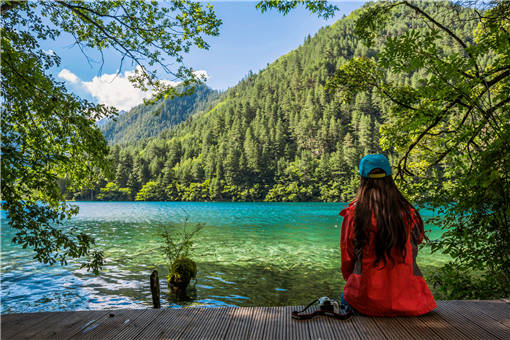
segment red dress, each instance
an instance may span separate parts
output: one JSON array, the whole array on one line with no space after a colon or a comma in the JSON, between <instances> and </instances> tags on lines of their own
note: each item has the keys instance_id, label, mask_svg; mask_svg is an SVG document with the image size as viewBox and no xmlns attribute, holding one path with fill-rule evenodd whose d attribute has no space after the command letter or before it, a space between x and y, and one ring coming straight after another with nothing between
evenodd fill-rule
<instances>
[{"instance_id":1,"label":"red dress","mask_svg":"<svg viewBox=\"0 0 510 340\"><path fill-rule=\"evenodd\" d=\"M408 234L406 246L406 255L405 260L402 264L402 254L394 248L391 253L395 261L395 265L389 259L383 269L383 261L375 268L373 264L376 259L374 241L377 228L375 218L372 217L372 228L369 232L368 241L364 248L360 257L356 259L353 243L355 237L354 228L354 220L355 206L352 201L348 207L342 210L340 214L343 218L341 233L341 270L346 283L343 294L346 301L356 310L365 315L378 316L415 316L427 313L436 307L436 303L416 263L418 244L422 243L423 235L418 227L413 227L420 222L412 210L413 221L405 221Z\"/></svg>"}]
</instances>

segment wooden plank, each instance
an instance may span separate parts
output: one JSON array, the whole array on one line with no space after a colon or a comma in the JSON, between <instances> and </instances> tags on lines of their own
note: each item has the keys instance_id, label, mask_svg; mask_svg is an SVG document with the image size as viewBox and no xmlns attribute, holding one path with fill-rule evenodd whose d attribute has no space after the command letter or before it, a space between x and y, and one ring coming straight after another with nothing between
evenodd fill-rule
<instances>
[{"instance_id":1,"label":"wooden plank","mask_svg":"<svg viewBox=\"0 0 510 340\"><path fill-rule=\"evenodd\" d=\"M425 339L510 339L510 304L503 300L477 301L438 301L438 308L427 315L416 317L380 318L357 316L345 321L323 316L319 316L309 320L293 320L290 314L292 310L300 310L302 306L272 307L192 308L185 309L92 311L44 313L12 314L2 315L2 339L67 339L71 338L130 339L216 339L384 339L404 338Z\"/></svg>"},{"instance_id":2,"label":"wooden plank","mask_svg":"<svg viewBox=\"0 0 510 340\"><path fill-rule=\"evenodd\" d=\"M266 307L252 307L254 310L252 316L252 323L251 330L249 333L249 337L246 339L262 339L263 333L264 335L265 319L265 308L268 308Z\"/></svg>"},{"instance_id":3,"label":"wooden plank","mask_svg":"<svg viewBox=\"0 0 510 340\"><path fill-rule=\"evenodd\" d=\"M355 328L355 325L353 321L354 316L347 320L341 320L329 317L326 317L330 324L336 339L361 339L358 333Z\"/></svg>"},{"instance_id":4,"label":"wooden plank","mask_svg":"<svg viewBox=\"0 0 510 340\"><path fill-rule=\"evenodd\" d=\"M507 303L502 300L456 300L455 303L467 305L478 308L482 312L504 325L510 328L510 303Z\"/></svg>"},{"instance_id":5,"label":"wooden plank","mask_svg":"<svg viewBox=\"0 0 510 340\"><path fill-rule=\"evenodd\" d=\"M212 333L216 336L221 339L224 339L230 327L233 315L236 308L232 307L227 307L229 308L225 308L225 312L219 320L217 320L217 333Z\"/></svg>"},{"instance_id":6,"label":"wooden plank","mask_svg":"<svg viewBox=\"0 0 510 340\"><path fill-rule=\"evenodd\" d=\"M92 339L96 338L107 339L115 336L133 320L140 316L146 310L115 310L109 312L91 324L79 330L71 339Z\"/></svg>"},{"instance_id":7,"label":"wooden plank","mask_svg":"<svg viewBox=\"0 0 510 340\"><path fill-rule=\"evenodd\" d=\"M252 315L256 308L250 307L238 307L229 312L231 315L231 320L224 339L234 340L241 339L247 339L251 331L253 320Z\"/></svg>"},{"instance_id":8,"label":"wooden plank","mask_svg":"<svg viewBox=\"0 0 510 340\"><path fill-rule=\"evenodd\" d=\"M1 339L10 339L27 330L28 329L35 327L40 324L46 319L54 316L56 313L46 312L41 313L28 313L6 314L1 315Z\"/></svg>"},{"instance_id":9,"label":"wooden plank","mask_svg":"<svg viewBox=\"0 0 510 340\"><path fill-rule=\"evenodd\" d=\"M354 315L350 320L351 320L359 335L363 339L367 339L382 340L386 338L376 323L373 317L365 316Z\"/></svg>"},{"instance_id":10,"label":"wooden plank","mask_svg":"<svg viewBox=\"0 0 510 340\"><path fill-rule=\"evenodd\" d=\"M151 325L155 329L155 333L156 337L149 336L151 337L144 336L146 332L142 331L140 335L142 338L151 339L149 338L164 339L178 339L181 335L185 333L188 326L191 322L196 316L200 309L189 308L177 310L173 309L168 312L170 313L161 313L159 317L155 322L159 321L163 323L152 323Z\"/></svg>"},{"instance_id":11,"label":"wooden plank","mask_svg":"<svg viewBox=\"0 0 510 340\"><path fill-rule=\"evenodd\" d=\"M357 315L348 320L340 320L325 316L319 316L309 321L310 336L313 340L318 337L322 338L343 339L360 339L364 338L377 339L387 339L381 332L380 329L372 317L362 316Z\"/></svg>"},{"instance_id":12,"label":"wooden plank","mask_svg":"<svg viewBox=\"0 0 510 340\"><path fill-rule=\"evenodd\" d=\"M292 319L291 315L292 311L298 311L302 310L305 306L288 306L283 309L283 313L280 317L281 328L282 332L278 334L281 336L280 339L310 339L309 326L310 320L298 320Z\"/></svg>"},{"instance_id":13,"label":"wooden plank","mask_svg":"<svg viewBox=\"0 0 510 340\"><path fill-rule=\"evenodd\" d=\"M212 339L223 339L227 330L228 324L231 316L228 312L231 308L200 308L198 312L197 316L192 320L187 329L187 331L178 339L187 340Z\"/></svg>"},{"instance_id":14,"label":"wooden plank","mask_svg":"<svg viewBox=\"0 0 510 340\"><path fill-rule=\"evenodd\" d=\"M157 318L146 327L137 336L137 338L142 339L178 339L186 330L188 326L198 313L199 308L186 308L182 309L163 309L161 313L157 317Z\"/></svg>"},{"instance_id":15,"label":"wooden plank","mask_svg":"<svg viewBox=\"0 0 510 340\"><path fill-rule=\"evenodd\" d=\"M406 329L410 333L414 339L442 339L439 334L436 334L431 328L427 327L427 324L421 321L415 317L398 317L394 319L396 319L402 327Z\"/></svg>"},{"instance_id":16,"label":"wooden plank","mask_svg":"<svg viewBox=\"0 0 510 340\"><path fill-rule=\"evenodd\" d=\"M417 320L423 323L426 327L430 329L442 339L449 340L465 340L464 334L459 331L453 326L451 325L435 311L432 311L427 314L415 318Z\"/></svg>"},{"instance_id":17,"label":"wooden plank","mask_svg":"<svg viewBox=\"0 0 510 340\"><path fill-rule=\"evenodd\" d=\"M279 340L286 339L287 337L286 332L287 332L286 328L288 327L289 322L291 318L289 308L288 306L283 306L278 308L280 308L280 310L277 316L277 323L275 331L275 340Z\"/></svg>"},{"instance_id":18,"label":"wooden plank","mask_svg":"<svg viewBox=\"0 0 510 340\"><path fill-rule=\"evenodd\" d=\"M47 338L57 335L52 332L47 332L47 330L50 330L56 327L68 318L72 317L74 313L79 313L77 312L54 312L56 313L51 313L50 317L46 318L38 324L30 327L23 327L19 329L23 331L21 331L12 338L21 339ZM84 313L88 312L81 312L79 318L82 319ZM102 313L105 314L106 312Z\"/></svg>"},{"instance_id":19,"label":"wooden plank","mask_svg":"<svg viewBox=\"0 0 510 340\"><path fill-rule=\"evenodd\" d=\"M225 311L215 319L211 332L211 336L217 339L224 339L229 329L232 319L232 317L236 308L232 307L226 308L220 308ZM202 339L207 339L207 337L202 337Z\"/></svg>"},{"instance_id":20,"label":"wooden plank","mask_svg":"<svg viewBox=\"0 0 510 340\"><path fill-rule=\"evenodd\" d=\"M461 314L454 310L453 306L448 303L448 301L437 301L437 307L435 311L451 325L464 334L466 338L473 339L497 339L493 335L477 325L473 323L468 319Z\"/></svg>"},{"instance_id":21,"label":"wooden plank","mask_svg":"<svg viewBox=\"0 0 510 340\"><path fill-rule=\"evenodd\" d=\"M200 333L202 326L206 326L207 328L208 319L211 315L209 310L205 308L196 308L194 317L189 319L187 324L182 326L180 332L174 332L174 335L172 335L172 339L186 340L195 339Z\"/></svg>"},{"instance_id":22,"label":"wooden plank","mask_svg":"<svg viewBox=\"0 0 510 340\"><path fill-rule=\"evenodd\" d=\"M308 325L309 326L310 336L311 339L336 339L335 331L333 329L332 324L328 321L329 317L323 316L314 317ZM318 308L314 307L311 307L309 313L314 312Z\"/></svg>"},{"instance_id":23,"label":"wooden plank","mask_svg":"<svg viewBox=\"0 0 510 340\"><path fill-rule=\"evenodd\" d=\"M283 307L265 307L261 310L263 311L264 325L264 331L261 339L276 339L283 333L280 327L280 322L281 316L284 311Z\"/></svg>"},{"instance_id":24,"label":"wooden plank","mask_svg":"<svg viewBox=\"0 0 510 340\"><path fill-rule=\"evenodd\" d=\"M398 320L394 318L380 317L373 317L373 319L383 334L387 339L411 339L415 336L406 329L401 326Z\"/></svg>"},{"instance_id":25,"label":"wooden plank","mask_svg":"<svg viewBox=\"0 0 510 340\"><path fill-rule=\"evenodd\" d=\"M126 340L137 339L139 334L152 322L157 319L159 315L162 311L161 309L147 309L138 317L131 322L115 336L110 339L115 340Z\"/></svg>"},{"instance_id":26,"label":"wooden plank","mask_svg":"<svg viewBox=\"0 0 510 340\"><path fill-rule=\"evenodd\" d=\"M25 328L22 333L16 335L15 339L67 339L75 334L81 329L90 325L107 313L107 311L77 311L75 312L57 312L53 313L52 317L46 319L38 325L33 327Z\"/></svg>"},{"instance_id":27,"label":"wooden plank","mask_svg":"<svg viewBox=\"0 0 510 340\"><path fill-rule=\"evenodd\" d=\"M472 303L470 304L462 303L462 301L450 301L449 304L453 309L461 314L494 336L500 339L510 339L510 328L505 326L501 323L492 318L483 312L476 304Z\"/></svg>"}]
</instances>

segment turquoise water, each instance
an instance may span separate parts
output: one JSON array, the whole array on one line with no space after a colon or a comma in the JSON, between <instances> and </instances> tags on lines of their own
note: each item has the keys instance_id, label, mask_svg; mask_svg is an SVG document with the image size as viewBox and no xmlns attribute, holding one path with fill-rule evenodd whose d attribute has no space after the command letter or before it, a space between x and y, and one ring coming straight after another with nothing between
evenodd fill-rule
<instances>
[{"instance_id":1,"label":"turquoise water","mask_svg":"<svg viewBox=\"0 0 510 340\"><path fill-rule=\"evenodd\" d=\"M5 222L5 215L2 211L1 288L1 313L100 309L139 308L150 307L152 302L149 287L149 277L153 269L158 269L161 279L162 307L205 306L272 306L305 304L320 296L339 297L344 282L340 272L340 253L339 246L341 219L338 213L346 205L342 203L292 203L162 202L76 202L81 212L67 223L95 237L106 256L106 266L98 277L72 263L64 267L43 265L33 260L33 252L11 244L13 233ZM159 235L161 224L172 223L175 230L180 230L187 216L191 223L202 222L206 227L197 235L194 259L198 266L198 277L188 290L186 299L169 294L165 278L167 272L165 258L161 250L162 240ZM418 262L426 277L436 268L448 260L445 256L430 253L427 247L419 252ZM439 230L431 230L431 240L439 236ZM430 211L421 211L423 218L430 216Z\"/></svg>"}]
</instances>

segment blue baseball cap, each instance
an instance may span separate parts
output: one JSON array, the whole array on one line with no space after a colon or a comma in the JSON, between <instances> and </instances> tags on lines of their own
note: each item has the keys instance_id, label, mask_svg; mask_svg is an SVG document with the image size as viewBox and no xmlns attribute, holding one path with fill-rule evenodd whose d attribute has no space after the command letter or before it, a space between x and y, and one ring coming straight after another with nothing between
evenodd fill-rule
<instances>
[{"instance_id":1,"label":"blue baseball cap","mask_svg":"<svg viewBox=\"0 0 510 340\"><path fill-rule=\"evenodd\" d=\"M385 155L381 154L369 154L361 159L359 167L359 171L361 176L367 178L380 178L392 175L390 163ZM371 171L377 168L382 169L386 174L370 174Z\"/></svg>"}]
</instances>

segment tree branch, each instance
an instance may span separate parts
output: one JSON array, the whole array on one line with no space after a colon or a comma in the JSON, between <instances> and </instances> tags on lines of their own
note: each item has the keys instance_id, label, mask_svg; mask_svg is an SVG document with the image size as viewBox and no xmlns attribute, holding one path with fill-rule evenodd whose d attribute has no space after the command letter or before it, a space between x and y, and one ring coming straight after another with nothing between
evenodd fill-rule
<instances>
[{"instance_id":1,"label":"tree branch","mask_svg":"<svg viewBox=\"0 0 510 340\"><path fill-rule=\"evenodd\" d=\"M393 102L396 104L411 110L415 111L418 109L411 106L401 102L392 97L389 93L376 85L377 88Z\"/></svg>"},{"instance_id":2,"label":"tree branch","mask_svg":"<svg viewBox=\"0 0 510 340\"><path fill-rule=\"evenodd\" d=\"M491 80L487 82L487 85L490 87L510 75L510 69L509 69L504 72L500 74ZM504 69L503 67L500 71ZM506 68L510 68L510 65L509 67Z\"/></svg>"},{"instance_id":3,"label":"tree branch","mask_svg":"<svg viewBox=\"0 0 510 340\"><path fill-rule=\"evenodd\" d=\"M412 4L407 1L403 1L404 4L409 7L416 11L418 13L425 17L431 22L442 30L444 31L454 39L465 49L467 48L467 45L456 35L449 29L440 23L438 22L425 12L418 7Z\"/></svg>"},{"instance_id":4,"label":"tree branch","mask_svg":"<svg viewBox=\"0 0 510 340\"><path fill-rule=\"evenodd\" d=\"M113 40L119 48L113 47L117 50L122 49L124 52L126 54L141 67L142 71L149 82L152 86L152 79L149 75L145 70L145 69L138 59L132 52L131 50L127 48L119 41L105 29L105 27L101 25L91 18L83 13L79 10L73 6L69 4L64 1L59 0L57 1L60 5L69 9L83 19L99 29L107 38Z\"/></svg>"},{"instance_id":5,"label":"tree branch","mask_svg":"<svg viewBox=\"0 0 510 340\"><path fill-rule=\"evenodd\" d=\"M15 7L16 7L23 3L20 1L6 1L1 4L0 11L2 15Z\"/></svg>"},{"instance_id":6,"label":"tree branch","mask_svg":"<svg viewBox=\"0 0 510 340\"><path fill-rule=\"evenodd\" d=\"M421 132L414 142L410 145L406 151L405 155L399 160L398 167L397 176L403 178L403 172L406 172L408 174L413 175L407 168L407 164L408 158L411 152L414 148L430 130L434 127L441 121L444 116L444 114L460 101L458 98L450 103L436 118L425 130ZM403 162L403 167L402 165Z\"/></svg>"},{"instance_id":7,"label":"tree branch","mask_svg":"<svg viewBox=\"0 0 510 340\"><path fill-rule=\"evenodd\" d=\"M485 119L484 120L475 130L471 137L466 144L469 144L473 142L476 137L480 133L487 122L489 118L490 117L486 115ZM431 167L437 165L442 160L461 143L460 141L448 149L444 152L440 154L438 159L431 165ZM510 102L510 97L509 97L495 105L495 106L491 107L490 111L492 112L496 110L500 107ZM467 112L458 128L460 128L467 117L471 111L474 107L472 106L468 112Z\"/></svg>"},{"instance_id":8,"label":"tree branch","mask_svg":"<svg viewBox=\"0 0 510 340\"><path fill-rule=\"evenodd\" d=\"M447 149L445 152L441 153L434 163L429 166L429 168L434 166L438 164L456 147L461 143L459 142L453 146ZM464 116L462 121L457 128L458 129L462 126L469 115L473 108L472 106L466 113ZM480 130L477 130L477 131L473 136L471 140L473 140L474 136L478 135L478 134ZM486 122L482 122L481 126L484 126Z\"/></svg>"},{"instance_id":9,"label":"tree branch","mask_svg":"<svg viewBox=\"0 0 510 340\"><path fill-rule=\"evenodd\" d=\"M472 60L478 76L480 74L478 65L475 59L471 53L467 51L467 44L448 28L437 21L428 14L418 7L412 4L407 1L403 1L403 4L411 8L426 18L435 25L445 32L452 38L460 44L466 53L470 58Z\"/></svg>"}]
</instances>

